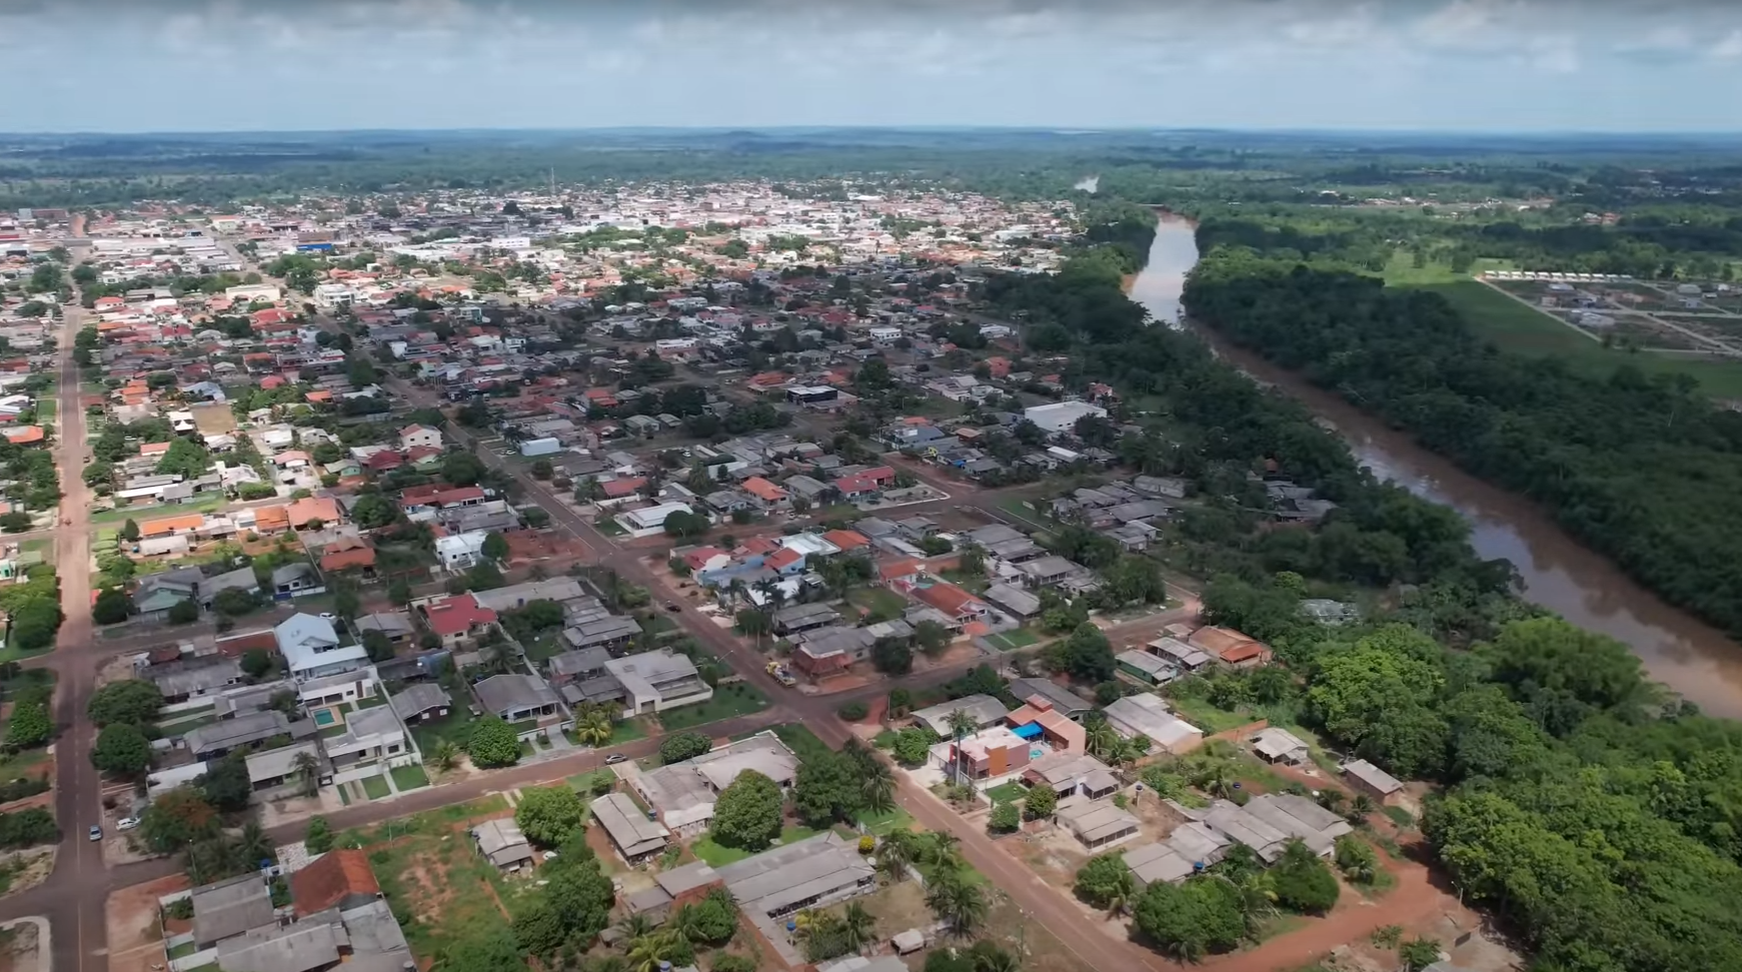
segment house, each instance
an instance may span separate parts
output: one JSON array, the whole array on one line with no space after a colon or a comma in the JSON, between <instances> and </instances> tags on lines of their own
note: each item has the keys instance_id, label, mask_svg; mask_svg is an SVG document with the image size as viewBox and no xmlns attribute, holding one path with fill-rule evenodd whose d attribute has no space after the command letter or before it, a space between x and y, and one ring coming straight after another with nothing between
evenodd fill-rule
<instances>
[{"instance_id":1,"label":"house","mask_svg":"<svg viewBox=\"0 0 1742 972\"><path fill-rule=\"evenodd\" d=\"M1190 672L1198 671L1213 663L1214 659L1207 653L1173 637L1162 637L1147 643L1146 647L1149 652L1169 662L1181 671Z\"/></svg>"},{"instance_id":2,"label":"house","mask_svg":"<svg viewBox=\"0 0 1742 972\"><path fill-rule=\"evenodd\" d=\"M1082 569L1075 563L1063 557L1055 555L1047 555L1022 564L1017 569L1024 576L1026 585L1032 588L1045 587L1054 585Z\"/></svg>"},{"instance_id":3,"label":"house","mask_svg":"<svg viewBox=\"0 0 1742 972\"><path fill-rule=\"evenodd\" d=\"M498 674L482 680L471 686L483 709L510 723L537 720L560 714L560 704L556 694L544 680L535 675L519 674Z\"/></svg>"},{"instance_id":4,"label":"house","mask_svg":"<svg viewBox=\"0 0 1742 972\"><path fill-rule=\"evenodd\" d=\"M401 611L390 611L370 614L355 619L353 623L360 635L372 631L380 632L392 646L396 647L410 643L416 633L416 629L409 614Z\"/></svg>"},{"instance_id":5,"label":"house","mask_svg":"<svg viewBox=\"0 0 1742 972\"><path fill-rule=\"evenodd\" d=\"M1310 749L1306 743L1287 730L1276 727L1268 727L1253 735L1253 749L1260 757L1271 763L1282 762L1297 766L1310 760Z\"/></svg>"},{"instance_id":6,"label":"house","mask_svg":"<svg viewBox=\"0 0 1742 972\"><path fill-rule=\"evenodd\" d=\"M760 476L755 476L745 480L740 487L753 498L761 510L772 510L787 502L788 495L785 489Z\"/></svg>"},{"instance_id":7,"label":"house","mask_svg":"<svg viewBox=\"0 0 1742 972\"><path fill-rule=\"evenodd\" d=\"M939 581L916 587L910 592L913 598L936 609L950 620L949 629L959 632L966 624L984 617L988 609L986 604L965 590L950 582Z\"/></svg>"},{"instance_id":8,"label":"house","mask_svg":"<svg viewBox=\"0 0 1742 972\"><path fill-rule=\"evenodd\" d=\"M358 709L345 716L341 734L323 736L322 744L337 771L372 764L381 772L409 751L403 727L390 705Z\"/></svg>"},{"instance_id":9,"label":"house","mask_svg":"<svg viewBox=\"0 0 1742 972\"><path fill-rule=\"evenodd\" d=\"M1160 696L1144 693L1120 698L1104 710L1109 725L1124 738L1130 739L1141 736L1149 740L1152 748L1158 747L1168 753L1179 755L1197 748L1203 741L1203 731L1173 714Z\"/></svg>"},{"instance_id":10,"label":"house","mask_svg":"<svg viewBox=\"0 0 1742 972\"><path fill-rule=\"evenodd\" d=\"M376 562L376 550L366 542L358 538L344 537L326 545L321 550L319 562L320 570L325 574L348 571L355 571L366 577L374 575Z\"/></svg>"},{"instance_id":11,"label":"house","mask_svg":"<svg viewBox=\"0 0 1742 972\"><path fill-rule=\"evenodd\" d=\"M438 430L424 426L414 424L400 430L399 441L401 450L408 452L412 449L417 448L434 449L439 450L443 448L442 435Z\"/></svg>"},{"instance_id":12,"label":"house","mask_svg":"<svg viewBox=\"0 0 1742 972\"><path fill-rule=\"evenodd\" d=\"M489 533L481 529L436 537L435 553L443 569L450 572L459 572L467 570L486 560L482 550Z\"/></svg>"},{"instance_id":13,"label":"house","mask_svg":"<svg viewBox=\"0 0 1742 972\"><path fill-rule=\"evenodd\" d=\"M210 610L217 596L225 591L234 590L250 595L259 594L260 588L257 576L250 565L200 580L198 584L198 598L203 608Z\"/></svg>"},{"instance_id":14,"label":"house","mask_svg":"<svg viewBox=\"0 0 1742 972\"><path fill-rule=\"evenodd\" d=\"M1128 650L1115 656L1118 673L1146 685L1164 685L1178 676L1178 670L1168 662L1157 656L1144 651Z\"/></svg>"},{"instance_id":15,"label":"house","mask_svg":"<svg viewBox=\"0 0 1742 972\"><path fill-rule=\"evenodd\" d=\"M1074 721L1080 722L1083 716L1093 708L1092 704L1065 687L1049 679L1041 678L1017 678L1010 683L1010 692L1015 698L1033 705L1038 698L1048 703L1054 711Z\"/></svg>"},{"instance_id":16,"label":"house","mask_svg":"<svg viewBox=\"0 0 1742 972\"><path fill-rule=\"evenodd\" d=\"M1041 612L1041 603L1038 597L1026 591L1005 583L995 583L988 587L982 596L989 602L1015 617L1024 620L1034 617Z\"/></svg>"},{"instance_id":17,"label":"house","mask_svg":"<svg viewBox=\"0 0 1742 972\"><path fill-rule=\"evenodd\" d=\"M1201 821L1236 842L1248 847L1267 863L1273 863L1281 857L1289 842L1298 838L1321 857L1332 853L1335 837L1351 832L1351 826L1340 817L1305 798L1291 795L1264 794L1253 798L1243 807L1224 800L1215 800Z\"/></svg>"},{"instance_id":18,"label":"house","mask_svg":"<svg viewBox=\"0 0 1742 972\"><path fill-rule=\"evenodd\" d=\"M336 500L329 497L307 497L291 502L285 511L292 528L296 530L317 529L342 522L340 509Z\"/></svg>"},{"instance_id":19,"label":"house","mask_svg":"<svg viewBox=\"0 0 1742 972\"><path fill-rule=\"evenodd\" d=\"M1382 804L1389 804L1403 789L1403 783L1365 759L1357 759L1341 765L1341 772L1345 779L1355 788L1370 795Z\"/></svg>"},{"instance_id":20,"label":"house","mask_svg":"<svg viewBox=\"0 0 1742 972\"><path fill-rule=\"evenodd\" d=\"M399 693L391 696L390 703L395 713L404 724L411 725L428 720L444 718L449 714L451 703L448 693L440 685L429 682L421 682L407 686Z\"/></svg>"},{"instance_id":21,"label":"house","mask_svg":"<svg viewBox=\"0 0 1742 972\"><path fill-rule=\"evenodd\" d=\"M300 783L304 764L312 761L316 784L324 784L332 780L332 764L322 754L316 742L309 740L287 746L248 754L244 759L252 788L257 792Z\"/></svg>"},{"instance_id":22,"label":"house","mask_svg":"<svg viewBox=\"0 0 1742 972\"><path fill-rule=\"evenodd\" d=\"M546 665L550 683L554 686L560 687L571 682L595 677L605 672L605 665L611 657L609 651L601 646L563 652L548 659Z\"/></svg>"},{"instance_id":23,"label":"house","mask_svg":"<svg viewBox=\"0 0 1742 972\"><path fill-rule=\"evenodd\" d=\"M289 876L289 883L294 910L300 919L334 908L348 910L366 905L380 898L383 893L373 873L365 851L352 849L337 849L326 852Z\"/></svg>"},{"instance_id":24,"label":"house","mask_svg":"<svg viewBox=\"0 0 1742 972\"><path fill-rule=\"evenodd\" d=\"M774 631L783 636L787 636L826 626L840 623L842 619L840 614L827 604L813 602L788 606L774 613L773 618Z\"/></svg>"},{"instance_id":25,"label":"house","mask_svg":"<svg viewBox=\"0 0 1742 972\"><path fill-rule=\"evenodd\" d=\"M688 657L668 649L653 651L610 660L605 666L608 673L620 682L626 698L625 715L630 716L661 711L678 706L702 702L714 696L712 687L702 680L694 663Z\"/></svg>"},{"instance_id":26,"label":"house","mask_svg":"<svg viewBox=\"0 0 1742 972\"><path fill-rule=\"evenodd\" d=\"M932 762L952 776L959 775L993 785L1023 771L1032 758L1033 749L1028 739L1004 725L994 725L957 739L946 739L933 745L930 750Z\"/></svg>"},{"instance_id":27,"label":"house","mask_svg":"<svg viewBox=\"0 0 1742 972\"><path fill-rule=\"evenodd\" d=\"M1054 435L1072 432L1077 422L1084 417L1093 416L1106 418L1107 410L1098 406L1078 401L1064 401L1024 409L1023 417L1038 426L1044 431Z\"/></svg>"},{"instance_id":28,"label":"house","mask_svg":"<svg viewBox=\"0 0 1742 972\"><path fill-rule=\"evenodd\" d=\"M533 849L511 817L486 820L470 829L470 833L480 854L500 870L515 870L533 858Z\"/></svg>"},{"instance_id":29,"label":"house","mask_svg":"<svg viewBox=\"0 0 1742 972\"><path fill-rule=\"evenodd\" d=\"M1206 868L1220 862L1233 842L1228 836L1201 822L1193 820L1180 825L1163 841L1126 850L1122 856L1140 888L1159 881L1177 884Z\"/></svg>"},{"instance_id":30,"label":"house","mask_svg":"<svg viewBox=\"0 0 1742 972\"><path fill-rule=\"evenodd\" d=\"M1135 816L1109 802L1093 801L1079 795L1070 797L1060 803L1054 818L1087 848L1092 851L1117 844L1137 836L1139 832L1139 822Z\"/></svg>"},{"instance_id":31,"label":"house","mask_svg":"<svg viewBox=\"0 0 1742 972\"><path fill-rule=\"evenodd\" d=\"M1222 627L1209 626L1199 629L1190 636L1188 643L1210 655L1229 667L1248 668L1269 664L1273 654L1268 646L1236 630Z\"/></svg>"},{"instance_id":32,"label":"house","mask_svg":"<svg viewBox=\"0 0 1742 972\"><path fill-rule=\"evenodd\" d=\"M290 737L292 728L287 716L275 710L267 710L199 726L184 734L183 741L196 760L203 760L220 758L235 749L260 743L278 736Z\"/></svg>"},{"instance_id":33,"label":"house","mask_svg":"<svg viewBox=\"0 0 1742 972\"><path fill-rule=\"evenodd\" d=\"M241 682L243 677L238 659L218 655L208 656L190 656L168 663L150 665L142 671L144 678L156 685L167 703L172 704L203 696Z\"/></svg>"},{"instance_id":34,"label":"house","mask_svg":"<svg viewBox=\"0 0 1742 972\"><path fill-rule=\"evenodd\" d=\"M274 627L274 634L280 654L285 658L291 677L299 682L362 669L368 662L367 651L360 645L343 645L331 621L314 615L299 613Z\"/></svg>"},{"instance_id":35,"label":"house","mask_svg":"<svg viewBox=\"0 0 1742 972\"><path fill-rule=\"evenodd\" d=\"M974 720L977 727L982 728L1003 722L1010 712L999 700L988 695L976 694L945 702L915 711L911 716L916 723L930 729L940 737L948 738L953 734L948 721L951 714L959 711L968 713Z\"/></svg>"},{"instance_id":36,"label":"house","mask_svg":"<svg viewBox=\"0 0 1742 972\"><path fill-rule=\"evenodd\" d=\"M687 895L710 887L724 886L738 904L743 914L770 940L783 934L773 923L805 909L825 907L877 889L876 869L857 851L857 841L829 831L794 843L780 846L715 869L701 860L656 874L656 887L632 896L628 902L630 913L664 913Z\"/></svg>"},{"instance_id":37,"label":"house","mask_svg":"<svg viewBox=\"0 0 1742 972\"><path fill-rule=\"evenodd\" d=\"M146 620L161 621L166 619L170 610L184 601L196 602L202 573L196 566L151 574L139 580L133 595L134 605L140 617Z\"/></svg>"},{"instance_id":38,"label":"house","mask_svg":"<svg viewBox=\"0 0 1742 972\"><path fill-rule=\"evenodd\" d=\"M671 832L657 820L651 820L629 796L617 791L594 799L589 806L592 817L605 831L618 853L625 862L633 866L648 860L662 853L671 840Z\"/></svg>"},{"instance_id":39,"label":"house","mask_svg":"<svg viewBox=\"0 0 1742 972\"><path fill-rule=\"evenodd\" d=\"M1082 753L1086 747L1086 732L1084 728L1061 713L1053 710L1051 703L1042 698L1031 700L1008 715L1007 722L1022 738L1043 741L1055 752Z\"/></svg>"},{"instance_id":40,"label":"house","mask_svg":"<svg viewBox=\"0 0 1742 972\"><path fill-rule=\"evenodd\" d=\"M1076 794L1092 799L1108 796L1119 789L1119 781L1108 766L1098 759L1083 753L1061 752L1050 753L1031 762L1023 772L1023 778L1030 786L1046 786L1062 797Z\"/></svg>"},{"instance_id":41,"label":"house","mask_svg":"<svg viewBox=\"0 0 1742 972\"><path fill-rule=\"evenodd\" d=\"M208 948L250 929L273 922L273 909L266 881L257 872L194 888L190 894L194 912L192 933L196 948Z\"/></svg>"},{"instance_id":42,"label":"house","mask_svg":"<svg viewBox=\"0 0 1742 972\"><path fill-rule=\"evenodd\" d=\"M470 643L497 621L497 612L480 606L470 593L446 597L423 605L421 609L425 625L440 639L442 647L453 649Z\"/></svg>"},{"instance_id":43,"label":"house","mask_svg":"<svg viewBox=\"0 0 1742 972\"><path fill-rule=\"evenodd\" d=\"M283 600L323 593L325 589L324 583L313 565L307 562L294 562L277 567L271 572L271 579L274 600Z\"/></svg>"},{"instance_id":44,"label":"house","mask_svg":"<svg viewBox=\"0 0 1742 972\"><path fill-rule=\"evenodd\" d=\"M773 733L765 731L684 761L629 775L625 779L645 803L655 811L664 826L681 837L692 837L706 830L710 824L718 795L745 771L757 771L784 789L791 786L797 775L798 759Z\"/></svg>"}]
</instances>

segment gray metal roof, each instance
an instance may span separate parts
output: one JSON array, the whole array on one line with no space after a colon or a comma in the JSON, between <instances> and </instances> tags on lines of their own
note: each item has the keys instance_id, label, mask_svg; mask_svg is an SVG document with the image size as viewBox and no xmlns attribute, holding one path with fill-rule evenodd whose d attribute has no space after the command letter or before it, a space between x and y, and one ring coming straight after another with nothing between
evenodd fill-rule
<instances>
[{"instance_id":1,"label":"gray metal roof","mask_svg":"<svg viewBox=\"0 0 1742 972\"><path fill-rule=\"evenodd\" d=\"M451 700L447 692L437 683L421 682L406 686L402 691L390 698L390 703L396 715L402 720L409 720L431 710L451 705Z\"/></svg>"},{"instance_id":2,"label":"gray metal roof","mask_svg":"<svg viewBox=\"0 0 1742 972\"><path fill-rule=\"evenodd\" d=\"M268 887L257 872L193 889L191 896L194 909L193 930L197 944L205 946L239 934L244 931L272 921L273 913Z\"/></svg>"},{"instance_id":3,"label":"gray metal roof","mask_svg":"<svg viewBox=\"0 0 1742 972\"><path fill-rule=\"evenodd\" d=\"M857 844L831 831L793 844L783 846L716 869L741 907L755 909L769 916L783 914L802 902L840 892L875 878L875 870L857 851Z\"/></svg>"},{"instance_id":4,"label":"gray metal roof","mask_svg":"<svg viewBox=\"0 0 1742 972\"><path fill-rule=\"evenodd\" d=\"M473 688L483 706L490 712L497 714L558 703L556 695L544 681L536 676L519 674L499 674L483 680L475 684Z\"/></svg>"},{"instance_id":5,"label":"gray metal roof","mask_svg":"<svg viewBox=\"0 0 1742 972\"><path fill-rule=\"evenodd\" d=\"M593 818L601 824L626 859L631 859L662 849L670 840L670 831L656 820L651 820L626 794L613 792L593 800L590 807Z\"/></svg>"},{"instance_id":6,"label":"gray metal roof","mask_svg":"<svg viewBox=\"0 0 1742 972\"><path fill-rule=\"evenodd\" d=\"M218 942L217 966L223 972L308 972L338 962L340 945L349 945L349 939L335 910L318 914L284 927L273 924L251 930L241 935ZM330 915L331 920L320 920Z\"/></svg>"},{"instance_id":7,"label":"gray metal roof","mask_svg":"<svg viewBox=\"0 0 1742 972\"><path fill-rule=\"evenodd\" d=\"M267 710L243 715L198 727L185 734L184 738L190 750L196 754L229 748L266 739L276 735L289 733L290 722L282 712Z\"/></svg>"}]
</instances>

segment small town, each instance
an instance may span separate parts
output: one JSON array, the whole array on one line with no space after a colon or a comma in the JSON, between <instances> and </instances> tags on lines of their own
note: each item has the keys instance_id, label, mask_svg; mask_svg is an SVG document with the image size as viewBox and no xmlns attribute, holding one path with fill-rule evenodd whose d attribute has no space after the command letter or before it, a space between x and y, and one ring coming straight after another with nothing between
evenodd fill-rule
<instances>
[{"instance_id":1,"label":"small town","mask_svg":"<svg viewBox=\"0 0 1742 972\"><path fill-rule=\"evenodd\" d=\"M1036 4L544 4L523 0L302 4L23 5L3 19L19 90L0 122L0 972L1735 972L1742 961L1742 440L1742 139L1728 133L1742 22L1719 8L1550 10L1544 3L1333 9L1293 1L1155 10Z\"/></svg>"}]
</instances>

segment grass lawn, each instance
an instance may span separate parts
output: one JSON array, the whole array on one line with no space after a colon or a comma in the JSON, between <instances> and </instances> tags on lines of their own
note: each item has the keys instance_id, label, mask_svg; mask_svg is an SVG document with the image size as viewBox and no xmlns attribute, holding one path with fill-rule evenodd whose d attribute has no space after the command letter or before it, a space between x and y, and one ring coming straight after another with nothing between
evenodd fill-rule
<instances>
[{"instance_id":1,"label":"grass lawn","mask_svg":"<svg viewBox=\"0 0 1742 972\"><path fill-rule=\"evenodd\" d=\"M41 764L46 758L46 747L21 751L0 761L0 781L9 781L31 775L30 771Z\"/></svg>"},{"instance_id":2,"label":"grass lawn","mask_svg":"<svg viewBox=\"0 0 1742 972\"><path fill-rule=\"evenodd\" d=\"M561 629L555 628L544 632L523 645L527 658L536 665L562 652Z\"/></svg>"},{"instance_id":3,"label":"grass lawn","mask_svg":"<svg viewBox=\"0 0 1742 972\"><path fill-rule=\"evenodd\" d=\"M986 885L988 880L982 873L970 866L964 865L961 870L962 876L967 884L976 885ZM915 867L928 882L933 879L936 869L934 865L926 864L919 864Z\"/></svg>"},{"instance_id":4,"label":"grass lawn","mask_svg":"<svg viewBox=\"0 0 1742 972\"><path fill-rule=\"evenodd\" d=\"M606 536L624 536L628 533L613 517L602 521L596 522L595 527L600 533Z\"/></svg>"},{"instance_id":5,"label":"grass lawn","mask_svg":"<svg viewBox=\"0 0 1742 972\"><path fill-rule=\"evenodd\" d=\"M602 769L591 773L578 774L568 777L567 781L571 787L584 795L588 795L592 793L595 781L601 777L610 780L615 780L615 774L609 770Z\"/></svg>"},{"instance_id":6,"label":"grass lawn","mask_svg":"<svg viewBox=\"0 0 1742 972\"><path fill-rule=\"evenodd\" d=\"M39 649L27 650L19 647L14 644L9 644L0 649L0 663L15 661L21 661L26 659L43 655L53 650L52 646Z\"/></svg>"},{"instance_id":7,"label":"grass lawn","mask_svg":"<svg viewBox=\"0 0 1742 972\"><path fill-rule=\"evenodd\" d=\"M395 787L401 791L419 788L429 785L428 775L422 765L412 765L392 768L390 772Z\"/></svg>"},{"instance_id":8,"label":"grass lawn","mask_svg":"<svg viewBox=\"0 0 1742 972\"><path fill-rule=\"evenodd\" d=\"M170 959L179 959L193 954L197 951L197 947L194 941L189 940L168 950L167 954Z\"/></svg>"},{"instance_id":9,"label":"grass lawn","mask_svg":"<svg viewBox=\"0 0 1742 972\"><path fill-rule=\"evenodd\" d=\"M1040 640L1034 633L1025 629L1016 629L1011 631L988 635L985 639L987 643L1001 651L1009 651L1032 646Z\"/></svg>"},{"instance_id":10,"label":"grass lawn","mask_svg":"<svg viewBox=\"0 0 1742 972\"><path fill-rule=\"evenodd\" d=\"M1012 516L1033 526L1040 529L1046 529L1048 525L1040 513L1025 506L1023 500L1019 498L1010 498L999 504L999 508Z\"/></svg>"},{"instance_id":11,"label":"grass lawn","mask_svg":"<svg viewBox=\"0 0 1742 972\"><path fill-rule=\"evenodd\" d=\"M883 620L894 620L902 617L909 604L906 598L894 591L883 587L866 587L853 590L847 595L849 603L868 611L876 618Z\"/></svg>"},{"instance_id":12,"label":"grass lawn","mask_svg":"<svg viewBox=\"0 0 1742 972\"><path fill-rule=\"evenodd\" d=\"M176 712L168 714L157 722L157 727L166 735L177 735L214 722L218 719L214 708L209 707L200 709Z\"/></svg>"},{"instance_id":13,"label":"grass lawn","mask_svg":"<svg viewBox=\"0 0 1742 972\"><path fill-rule=\"evenodd\" d=\"M897 830L911 829L915 820L908 812L897 807L882 813L867 813L859 815L858 822L869 832L881 837Z\"/></svg>"},{"instance_id":14,"label":"grass lawn","mask_svg":"<svg viewBox=\"0 0 1742 972\"><path fill-rule=\"evenodd\" d=\"M1415 819L1406 808L1394 806L1385 806L1381 811L1400 828L1409 828L1415 825Z\"/></svg>"},{"instance_id":15,"label":"grass lawn","mask_svg":"<svg viewBox=\"0 0 1742 972\"><path fill-rule=\"evenodd\" d=\"M639 717L616 723L613 728L613 734L608 744L618 744L647 738L650 730L646 719Z\"/></svg>"},{"instance_id":16,"label":"grass lawn","mask_svg":"<svg viewBox=\"0 0 1742 972\"><path fill-rule=\"evenodd\" d=\"M695 841L690 848L697 858L716 868L751 857L754 852L720 845L714 842L711 835L705 834ZM782 829L777 846L789 844L814 836L817 831L802 827L787 827Z\"/></svg>"},{"instance_id":17,"label":"grass lawn","mask_svg":"<svg viewBox=\"0 0 1742 972\"><path fill-rule=\"evenodd\" d=\"M855 506L851 504L842 503L826 506L818 510L812 510L816 521L820 523L835 520L854 521L867 515Z\"/></svg>"},{"instance_id":18,"label":"grass lawn","mask_svg":"<svg viewBox=\"0 0 1742 972\"><path fill-rule=\"evenodd\" d=\"M38 423L48 426L54 426L57 413L57 401L52 398L43 398L38 401L36 407Z\"/></svg>"},{"instance_id":19,"label":"grass lawn","mask_svg":"<svg viewBox=\"0 0 1742 972\"><path fill-rule=\"evenodd\" d=\"M757 712L769 706L768 700L757 690L743 683L734 683L716 689L713 697L701 704L681 706L661 713L656 717L667 732L679 731L712 722Z\"/></svg>"},{"instance_id":20,"label":"grass lawn","mask_svg":"<svg viewBox=\"0 0 1742 972\"><path fill-rule=\"evenodd\" d=\"M1196 698L1170 697L1167 702L1183 719L1203 730L1206 736L1242 726L1254 721L1254 717L1217 708L1205 700Z\"/></svg>"},{"instance_id":21,"label":"grass lawn","mask_svg":"<svg viewBox=\"0 0 1742 972\"><path fill-rule=\"evenodd\" d=\"M325 727L319 730L319 735L324 738L333 738L345 734L347 727L342 721Z\"/></svg>"},{"instance_id":22,"label":"grass lawn","mask_svg":"<svg viewBox=\"0 0 1742 972\"><path fill-rule=\"evenodd\" d=\"M358 710L373 708L387 704L387 698L383 695L378 694L365 698L361 698L356 701L355 706Z\"/></svg>"},{"instance_id":23,"label":"grass lawn","mask_svg":"<svg viewBox=\"0 0 1742 972\"><path fill-rule=\"evenodd\" d=\"M445 740L450 741L463 749L468 739L473 718L462 704L450 708L450 714L444 718L424 721L412 726L411 730L419 749L427 755L431 753L439 742Z\"/></svg>"},{"instance_id":24,"label":"grass lawn","mask_svg":"<svg viewBox=\"0 0 1742 972\"><path fill-rule=\"evenodd\" d=\"M1008 782L982 792L996 805L1008 802L1016 802L1025 798L1027 793L1025 788L1014 782Z\"/></svg>"},{"instance_id":25,"label":"grass lawn","mask_svg":"<svg viewBox=\"0 0 1742 972\"><path fill-rule=\"evenodd\" d=\"M223 506L227 498L220 493L207 497L198 498L190 503L121 508L92 514L89 519L93 523L122 523L130 518L139 522L155 518L199 512L211 512Z\"/></svg>"},{"instance_id":26,"label":"grass lawn","mask_svg":"<svg viewBox=\"0 0 1742 972\"><path fill-rule=\"evenodd\" d=\"M372 800L382 799L390 795L392 791L386 779L380 776L365 777L360 781L363 789L367 796Z\"/></svg>"},{"instance_id":27,"label":"grass lawn","mask_svg":"<svg viewBox=\"0 0 1742 972\"><path fill-rule=\"evenodd\" d=\"M798 723L787 723L772 727L775 734L784 743L802 760L808 755L823 751L829 750L828 746L807 727Z\"/></svg>"},{"instance_id":28,"label":"grass lawn","mask_svg":"<svg viewBox=\"0 0 1742 972\"><path fill-rule=\"evenodd\" d=\"M1546 314L1473 279L1453 282L1422 284L1414 288L1442 294L1458 311L1474 331L1507 352L1560 358L1579 370L1606 377L1622 364L1633 364L1648 375L1662 373L1690 375L1700 382L1702 392L1715 397L1742 397L1742 362L1696 359L1606 348Z\"/></svg>"}]
</instances>

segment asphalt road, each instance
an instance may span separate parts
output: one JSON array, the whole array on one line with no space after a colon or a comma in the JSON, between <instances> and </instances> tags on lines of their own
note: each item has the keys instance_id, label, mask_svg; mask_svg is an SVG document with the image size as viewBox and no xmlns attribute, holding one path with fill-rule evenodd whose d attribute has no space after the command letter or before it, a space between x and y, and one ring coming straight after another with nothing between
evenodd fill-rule
<instances>
[{"instance_id":1,"label":"asphalt road","mask_svg":"<svg viewBox=\"0 0 1742 972\"><path fill-rule=\"evenodd\" d=\"M105 898L111 890L181 871L179 859L163 859L114 868L105 867L98 846L84 839L87 829L101 819L100 782L87 757L95 733L82 716L100 665L110 656L163 639L148 632L135 642L96 640L90 615L89 563L91 551L90 497L80 477L85 443L84 416L79 406L80 376L70 352L84 313L69 309L60 346L59 450L67 522L55 532L65 615L56 650L27 664L55 669L60 679L55 713L62 732L56 744L56 811L66 836L54 871L42 886L0 902L0 921L32 914L47 917L53 926L53 966L56 972L93 972L106 967ZM640 554L608 538L526 472L507 465L531 499L550 511L554 522L584 544L591 560L652 591L656 598L681 605L677 617L687 631L774 702L758 715L715 723L705 728L715 735L730 735L783 722L802 722L831 746L843 745L851 733L834 715L841 704L883 695L894 685L923 686L948 680L982 659L834 695L808 696L782 686L765 671L763 658L667 587ZM966 860L1094 969L1178 968L1150 952L1101 933L1077 906L931 795L903 779L897 801L925 827L957 835ZM600 766L603 753L584 751L428 788L387 802L356 805L328 817L337 829L362 826L512 788L553 781ZM901 508L906 515L971 506L999 519L1009 519L996 505L1001 494L938 479L930 471L908 466L923 479L953 494L950 501ZM491 467L503 468L504 461L466 430L455 428L454 438ZM437 404L433 393L393 379L387 386L416 406ZM614 748L633 758L653 753L660 740L654 737ZM293 824L271 832L279 843L300 838L307 825Z\"/></svg>"}]
</instances>

